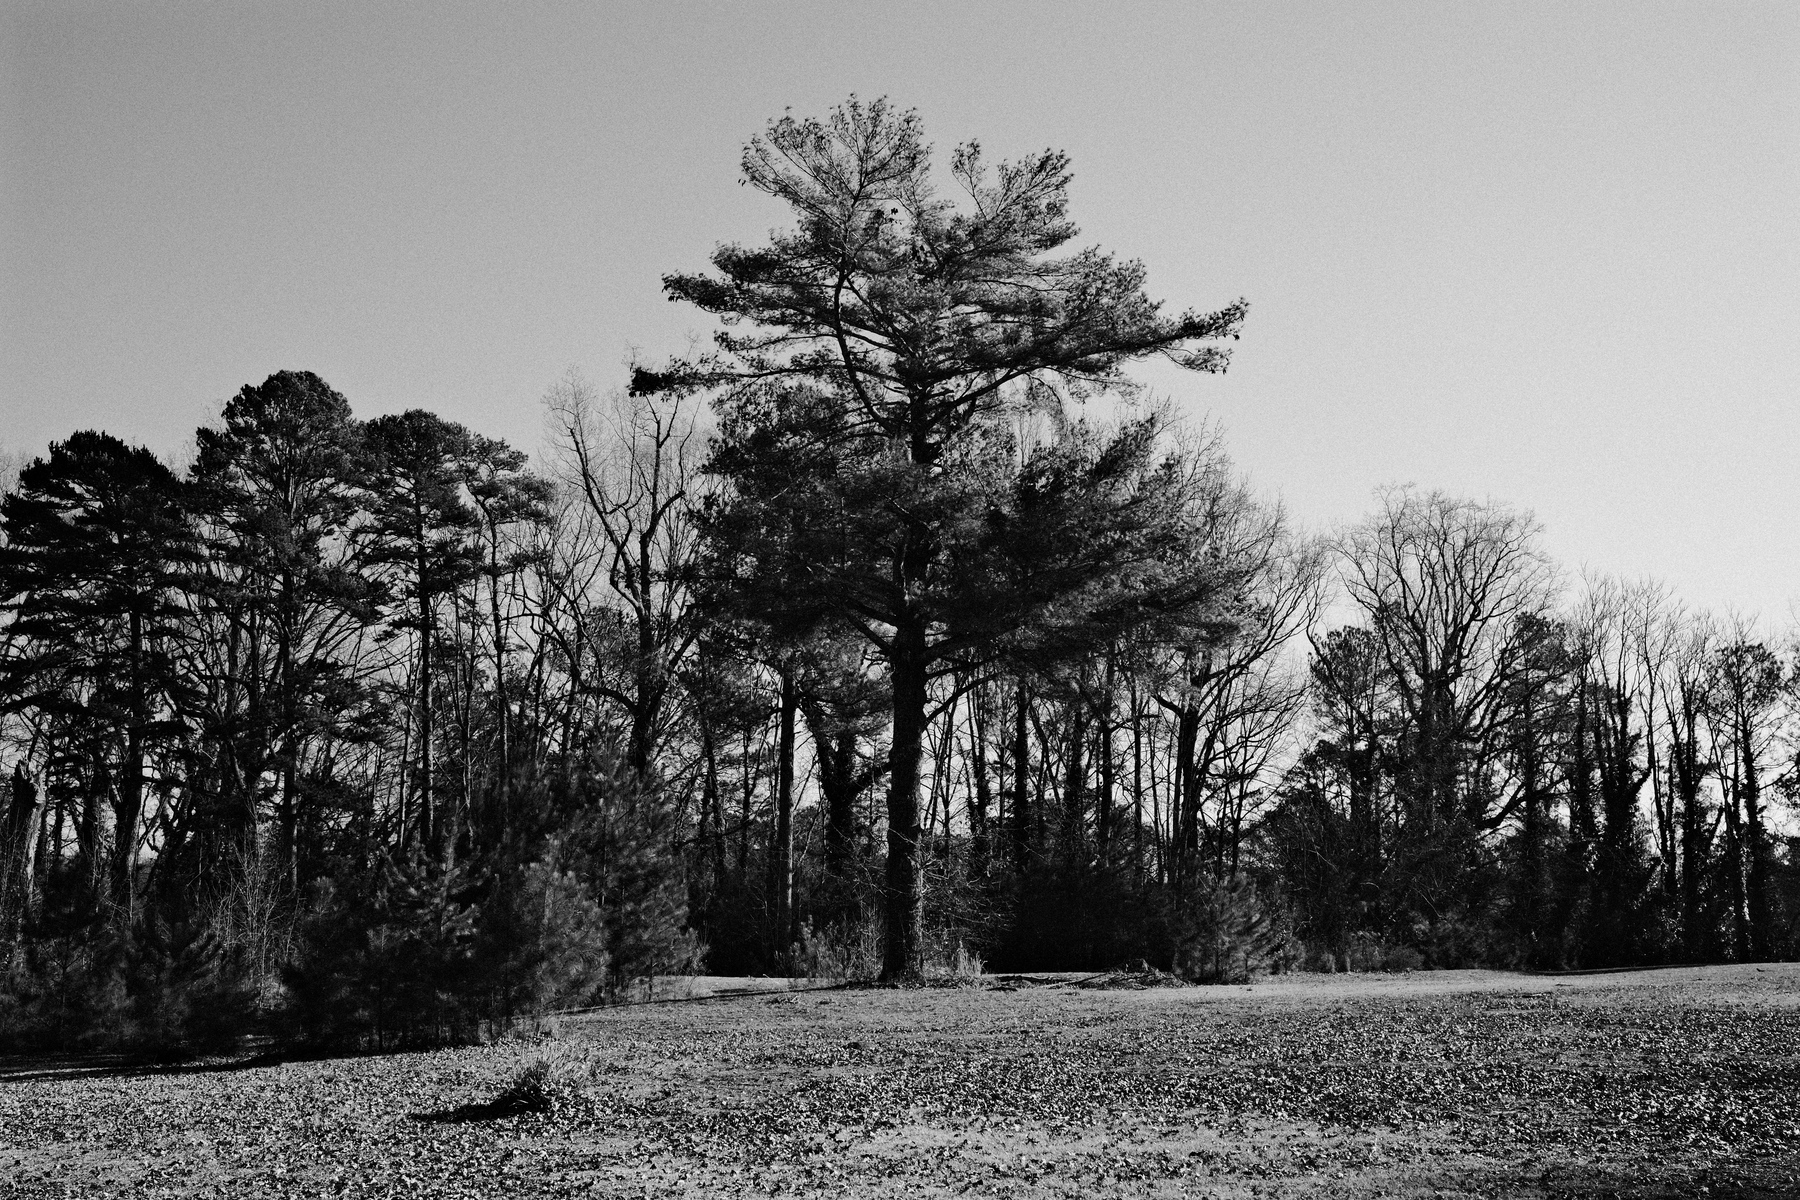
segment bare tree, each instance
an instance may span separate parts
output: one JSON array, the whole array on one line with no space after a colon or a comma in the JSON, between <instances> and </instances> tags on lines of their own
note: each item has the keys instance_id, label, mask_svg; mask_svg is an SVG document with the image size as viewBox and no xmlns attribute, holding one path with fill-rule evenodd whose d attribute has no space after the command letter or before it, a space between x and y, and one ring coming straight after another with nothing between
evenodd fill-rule
<instances>
[{"instance_id":1,"label":"bare tree","mask_svg":"<svg viewBox=\"0 0 1800 1200\"><path fill-rule=\"evenodd\" d=\"M698 549L696 517L701 498L699 469L705 442L697 402L682 393L601 396L574 371L550 390L546 402L560 459L560 479L573 510L567 528L606 594L586 599L613 609L617 620L591 629L596 670L586 684L624 715L626 762L640 779L648 780L675 715L672 692L700 632L692 612L689 570Z\"/></svg>"},{"instance_id":2,"label":"bare tree","mask_svg":"<svg viewBox=\"0 0 1800 1200\"><path fill-rule=\"evenodd\" d=\"M1632 961L1642 951L1645 892L1654 870L1646 861L1639 817L1639 799L1643 786L1656 775L1653 746L1643 714L1653 713L1663 627L1655 617L1665 601L1661 587L1646 583L1628 585L1607 577L1590 577L1575 624L1579 650L1577 711L1581 719L1576 752L1598 782L1599 808L1598 844L1594 848L1589 939L1592 962Z\"/></svg>"},{"instance_id":3,"label":"bare tree","mask_svg":"<svg viewBox=\"0 0 1800 1200\"><path fill-rule=\"evenodd\" d=\"M1278 747L1302 711L1306 687L1303 675L1282 658L1284 650L1312 628L1324 603L1327 561L1323 544L1293 537L1280 508L1255 505L1241 485L1218 491L1207 515L1213 529L1209 541L1245 567L1236 628L1226 637L1189 638L1174 647L1177 657L1154 697L1176 723L1176 798L1172 850L1178 878L1196 869L1209 823L1215 870L1222 875L1234 869L1251 793L1260 791L1264 773L1274 765Z\"/></svg>"},{"instance_id":4,"label":"bare tree","mask_svg":"<svg viewBox=\"0 0 1800 1200\"><path fill-rule=\"evenodd\" d=\"M1702 887L1710 841L1703 790L1705 778L1718 769L1715 761L1703 752L1702 734L1709 722L1713 695L1714 652L1717 642L1713 621L1704 614L1670 613L1668 617L1670 649L1666 662L1667 680L1662 692L1664 731L1667 740L1671 799L1679 824L1679 910L1683 954L1690 961L1697 961L1706 950L1707 932L1702 906Z\"/></svg>"},{"instance_id":5,"label":"bare tree","mask_svg":"<svg viewBox=\"0 0 1800 1200\"><path fill-rule=\"evenodd\" d=\"M1526 650L1520 618L1550 609L1557 590L1556 572L1538 544L1541 525L1531 516L1495 502L1481 503L1406 486L1380 490L1376 513L1342 537L1341 550L1347 594L1365 614L1410 729L1397 781L1408 818L1428 833L1446 821L1462 820L1489 830L1501 819L1488 789L1467 786L1468 749L1487 740L1505 716L1505 684Z\"/></svg>"}]
</instances>

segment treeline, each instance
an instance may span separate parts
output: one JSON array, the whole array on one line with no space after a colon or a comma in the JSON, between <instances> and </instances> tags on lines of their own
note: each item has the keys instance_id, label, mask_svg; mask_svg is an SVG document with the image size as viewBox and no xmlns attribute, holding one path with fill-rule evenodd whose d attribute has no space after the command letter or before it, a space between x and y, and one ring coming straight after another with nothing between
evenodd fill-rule
<instances>
[{"instance_id":1,"label":"treeline","mask_svg":"<svg viewBox=\"0 0 1800 1200\"><path fill-rule=\"evenodd\" d=\"M233 397L180 472L102 432L76 433L22 470L0 509L0 737L11 780L0 792L0 1025L13 1042L203 1047L255 1029L325 1044L387 1045L476 1036L529 1014L592 1002L656 976L700 970L906 979L977 969L1100 969L1138 960L1204 980L1268 970L1473 965L1591 966L1790 957L1800 950L1800 860L1792 838L1794 668L1744 622L1688 613L1655 587L1561 580L1530 518L1505 506L1392 488L1366 520L1333 540L1303 537L1236 478L1216 439L1134 396L1122 367L1154 353L1201 372L1223 370L1245 307L1166 317L1142 292L1143 268L1090 250L1066 253L1068 162L1053 151L987 170L972 142L952 156L961 204L939 199L916 117L854 100L820 122L782 118L745 150L745 181L792 207L797 225L761 248L719 247L710 273L667 277L669 294L723 320L709 353L635 372L628 391L599 394L574 376L551 389L545 462L422 410L364 421L318 376L283 371Z\"/></svg>"}]
</instances>

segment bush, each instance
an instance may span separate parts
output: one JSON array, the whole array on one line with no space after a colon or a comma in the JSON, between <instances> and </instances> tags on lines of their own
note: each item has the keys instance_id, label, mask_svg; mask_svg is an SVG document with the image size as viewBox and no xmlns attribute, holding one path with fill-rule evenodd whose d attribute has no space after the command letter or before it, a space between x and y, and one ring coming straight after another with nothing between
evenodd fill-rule
<instances>
[{"instance_id":1,"label":"bush","mask_svg":"<svg viewBox=\"0 0 1800 1200\"><path fill-rule=\"evenodd\" d=\"M665 974L693 974L706 951L688 924L686 887L669 841L674 818L665 796L639 787L625 769L598 749L561 771L527 785L522 801L554 816L541 843L562 870L581 880L599 906L604 930L609 990L618 990L630 981Z\"/></svg>"},{"instance_id":2,"label":"bush","mask_svg":"<svg viewBox=\"0 0 1800 1200\"><path fill-rule=\"evenodd\" d=\"M211 928L152 916L143 923L126 954L125 984L131 1020L125 1036L131 1048L169 1055L223 1053L238 1049L246 1036L264 1027L266 1017L258 979Z\"/></svg>"},{"instance_id":3,"label":"bush","mask_svg":"<svg viewBox=\"0 0 1800 1200\"><path fill-rule=\"evenodd\" d=\"M1254 882L1244 874L1200 888L1178 907L1179 925L1172 973L1196 982L1234 983L1293 969L1301 960L1301 950L1289 931L1287 918L1278 901L1266 898Z\"/></svg>"},{"instance_id":4,"label":"bush","mask_svg":"<svg viewBox=\"0 0 1800 1200\"><path fill-rule=\"evenodd\" d=\"M348 1049L382 1049L470 1040L478 1036L481 1015L472 995L476 908L467 871L443 874L416 855L406 862L383 861L367 871L344 867L316 884L302 920L300 955L284 973L291 1000L288 1012L290 1036L314 1046Z\"/></svg>"},{"instance_id":5,"label":"bush","mask_svg":"<svg viewBox=\"0 0 1800 1200\"><path fill-rule=\"evenodd\" d=\"M317 887L302 928L302 956L288 971L290 1035L318 1046L381 1049L479 1040L510 1027L514 1021L558 1007L588 1004L602 992L610 968L605 915L584 884L556 861L552 845L549 859L491 874L462 869L447 873L420 860L382 864L371 872L344 871Z\"/></svg>"},{"instance_id":6,"label":"bush","mask_svg":"<svg viewBox=\"0 0 1800 1200\"><path fill-rule=\"evenodd\" d=\"M1003 917L1000 929L981 946L993 968L1004 971L1099 971L1141 959L1167 968L1176 952L1180 921L1167 892L1153 884L1137 888L1124 873L1096 870L1054 868L1034 871L1000 884L997 907Z\"/></svg>"},{"instance_id":7,"label":"bush","mask_svg":"<svg viewBox=\"0 0 1800 1200\"><path fill-rule=\"evenodd\" d=\"M684 888L663 840L666 813L597 755L564 772L521 785L519 807L540 820L531 860L463 864L449 871L420 856L363 870L342 867L316 887L304 918L297 960L287 971L292 1035L316 1045L380 1048L472 1041L501 1032L518 1020L555 1009L589 1004L642 978L691 972L705 951L685 925Z\"/></svg>"},{"instance_id":8,"label":"bush","mask_svg":"<svg viewBox=\"0 0 1800 1200\"><path fill-rule=\"evenodd\" d=\"M872 982L880 976L883 960L883 923L873 913L855 917L842 918L815 932L810 925L803 930L801 961L803 972L808 978L828 980L835 983Z\"/></svg>"},{"instance_id":9,"label":"bush","mask_svg":"<svg viewBox=\"0 0 1800 1200\"><path fill-rule=\"evenodd\" d=\"M257 978L208 926L149 910L134 929L116 929L101 912L70 901L74 888L51 887L45 907L27 924L0 989L0 1048L13 1051L84 1051L145 1052L170 1057L229 1051L263 1024Z\"/></svg>"},{"instance_id":10,"label":"bush","mask_svg":"<svg viewBox=\"0 0 1800 1200\"><path fill-rule=\"evenodd\" d=\"M1511 965L1515 958L1507 935L1486 921L1454 914L1437 921L1414 921L1408 941L1414 948L1418 963L1404 969L1416 969L1421 965L1428 969L1452 969Z\"/></svg>"},{"instance_id":11,"label":"bush","mask_svg":"<svg viewBox=\"0 0 1800 1200\"><path fill-rule=\"evenodd\" d=\"M485 991L484 1005L504 1027L521 1015L533 1015L556 1008L586 1005L602 991L608 978L610 962L604 913L575 874L558 869L553 848L550 861L536 862L507 874L483 907L478 925L475 972L480 989Z\"/></svg>"},{"instance_id":12,"label":"bush","mask_svg":"<svg viewBox=\"0 0 1800 1200\"><path fill-rule=\"evenodd\" d=\"M1352 971L1398 973L1420 970L1424 964L1423 955L1413 946L1388 941L1373 933L1361 932L1352 936L1347 953L1348 969Z\"/></svg>"},{"instance_id":13,"label":"bush","mask_svg":"<svg viewBox=\"0 0 1800 1200\"><path fill-rule=\"evenodd\" d=\"M26 932L0 989L0 1051L21 1052L121 1049L129 1039L129 1001L125 989L123 946L102 928L43 936Z\"/></svg>"}]
</instances>

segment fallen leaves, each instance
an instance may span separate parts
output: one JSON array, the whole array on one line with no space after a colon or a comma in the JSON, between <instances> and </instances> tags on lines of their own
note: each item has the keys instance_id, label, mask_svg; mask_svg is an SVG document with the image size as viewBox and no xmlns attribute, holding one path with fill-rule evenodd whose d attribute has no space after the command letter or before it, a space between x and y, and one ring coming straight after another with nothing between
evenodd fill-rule
<instances>
[{"instance_id":1,"label":"fallen leaves","mask_svg":"<svg viewBox=\"0 0 1800 1200\"><path fill-rule=\"evenodd\" d=\"M1175 1194L1198 1185L1227 1195L1276 1186L1284 1194L1372 1195L1440 1184L1466 1194L1556 1194L1586 1190L1673 1195L1708 1173L1744 1194L1782 1194L1800 1146L1800 1009L1786 1003L1715 1003L1707 986L1590 985L1559 991L1390 989L1366 995L1324 979L1289 996L1207 988L1086 990L1011 982L1012 991L845 991L829 1007L715 1003L605 1011L579 1022L560 1042L225 1069L43 1074L0 1084L0 1195L306 1195L442 1197L816 1192L822 1194ZM545 1103L496 1104L494 1098L535 1079Z\"/></svg>"}]
</instances>

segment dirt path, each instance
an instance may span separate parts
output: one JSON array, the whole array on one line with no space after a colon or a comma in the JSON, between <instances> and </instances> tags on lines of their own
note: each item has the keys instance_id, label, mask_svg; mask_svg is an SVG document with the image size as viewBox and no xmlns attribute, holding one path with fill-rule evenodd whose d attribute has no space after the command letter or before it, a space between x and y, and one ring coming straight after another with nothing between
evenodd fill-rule
<instances>
[{"instance_id":1,"label":"dirt path","mask_svg":"<svg viewBox=\"0 0 1800 1200\"><path fill-rule=\"evenodd\" d=\"M575 1017L556 1041L389 1057L153 1072L15 1063L0 1072L0 1196L664 1196L668 1195L1347 1196L1800 1196L1800 966L1779 965L1547 977L1464 971L1387 977L1289 977L1244 987L1095 990L1063 981L1013 981L1011 990L860 991L735 993L733 980L695 985L692 999ZM527 1063L542 1057L571 1089L555 1112L503 1115L486 1106Z\"/></svg>"}]
</instances>

